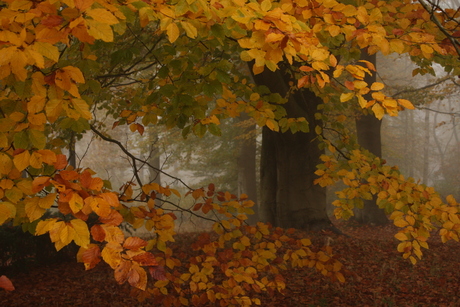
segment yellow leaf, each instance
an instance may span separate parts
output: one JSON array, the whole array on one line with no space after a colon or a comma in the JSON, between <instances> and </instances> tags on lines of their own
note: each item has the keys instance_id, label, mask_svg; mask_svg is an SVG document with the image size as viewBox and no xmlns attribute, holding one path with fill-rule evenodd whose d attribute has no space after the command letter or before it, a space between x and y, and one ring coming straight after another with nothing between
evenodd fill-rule
<instances>
[{"instance_id":1,"label":"yellow leaf","mask_svg":"<svg viewBox=\"0 0 460 307\"><path fill-rule=\"evenodd\" d=\"M106 42L112 42L113 40L113 33L112 29L109 24L99 22L94 20L87 19L86 22L89 27L88 30L88 34L92 36L96 39L100 39Z\"/></svg>"},{"instance_id":2,"label":"yellow leaf","mask_svg":"<svg viewBox=\"0 0 460 307\"><path fill-rule=\"evenodd\" d=\"M341 272L336 272L335 275L339 281L343 283L345 282L345 278Z\"/></svg>"},{"instance_id":3,"label":"yellow leaf","mask_svg":"<svg viewBox=\"0 0 460 307\"><path fill-rule=\"evenodd\" d=\"M22 171L30 165L30 155L29 151L26 150L21 153L14 156L13 161L15 166L20 172Z\"/></svg>"},{"instance_id":4,"label":"yellow leaf","mask_svg":"<svg viewBox=\"0 0 460 307\"><path fill-rule=\"evenodd\" d=\"M75 98L71 100L71 101L75 111L81 115L84 119L88 119L88 120L92 118L92 115L89 109L88 103L85 100L81 99Z\"/></svg>"},{"instance_id":5,"label":"yellow leaf","mask_svg":"<svg viewBox=\"0 0 460 307\"><path fill-rule=\"evenodd\" d=\"M95 8L97 9L88 10L86 11L86 15L91 17L92 18L96 21L109 25L113 25L119 23L118 19L110 12L108 10L100 8Z\"/></svg>"},{"instance_id":6,"label":"yellow leaf","mask_svg":"<svg viewBox=\"0 0 460 307\"><path fill-rule=\"evenodd\" d=\"M72 240L74 239L75 231L73 228L66 223L64 227L59 231L59 241L63 244L60 244L61 248L71 243Z\"/></svg>"},{"instance_id":7,"label":"yellow leaf","mask_svg":"<svg viewBox=\"0 0 460 307\"><path fill-rule=\"evenodd\" d=\"M49 209L54 204L56 197L56 193L51 193L46 196L42 198L39 199L38 204L41 208L45 209Z\"/></svg>"},{"instance_id":8,"label":"yellow leaf","mask_svg":"<svg viewBox=\"0 0 460 307\"><path fill-rule=\"evenodd\" d=\"M230 223L226 220L222 220L221 223L222 226L227 229L231 229Z\"/></svg>"},{"instance_id":9,"label":"yellow leaf","mask_svg":"<svg viewBox=\"0 0 460 307\"><path fill-rule=\"evenodd\" d=\"M263 2L262 0L261 7L262 11L266 12L272 8L272 2L269 0L264 0Z\"/></svg>"},{"instance_id":10,"label":"yellow leaf","mask_svg":"<svg viewBox=\"0 0 460 307\"><path fill-rule=\"evenodd\" d=\"M329 32L332 37L334 37L340 34L341 30L341 28L339 26L335 25L331 25L327 27L327 31Z\"/></svg>"},{"instance_id":11,"label":"yellow leaf","mask_svg":"<svg viewBox=\"0 0 460 307\"><path fill-rule=\"evenodd\" d=\"M43 42L35 42L33 46L33 49L40 54L55 62L59 62L60 53L58 47L49 43Z\"/></svg>"},{"instance_id":12,"label":"yellow leaf","mask_svg":"<svg viewBox=\"0 0 460 307\"><path fill-rule=\"evenodd\" d=\"M83 75L81 71L76 67L71 66L67 66L61 69L65 71L70 77L74 81L82 84L85 83L85 80Z\"/></svg>"},{"instance_id":13,"label":"yellow leaf","mask_svg":"<svg viewBox=\"0 0 460 307\"><path fill-rule=\"evenodd\" d=\"M84 203L82 198L79 194L74 192L74 194L73 192L71 198L69 201L69 206L73 213L76 213L82 209Z\"/></svg>"},{"instance_id":14,"label":"yellow leaf","mask_svg":"<svg viewBox=\"0 0 460 307\"><path fill-rule=\"evenodd\" d=\"M35 230L35 234L36 236L44 234L48 232L54 225L57 221L57 218L51 218L53 219L49 219L42 221L40 221L37 225Z\"/></svg>"},{"instance_id":15,"label":"yellow leaf","mask_svg":"<svg viewBox=\"0 0 460 307\"><path fill-rule=\"evenodd\" d=\"M408 225L408 222L404 219L401 217L399 217L394 220L394 225L398 227L404 227Z\"/></svg>"},{"instance_id":16,"label":"yellow leaf","mask_svg":"<svg viewBox=\"0 0 460 307\"><path fill-rule=\"evenodd\" d=\"M351 92L347 93L342 93L340 97L340 102L345 102L353 98L355 94L354 92Z\"/></svg>"},{"instance_id":17,"label":"yellow leaf","mask_svg":"<svg viewBox=\"0 0 460 307\"><path fill-rule=\"evenodd\" d=\"M434 51L432 47L428 45L424 44L423 43L420 47L423 54L426 58L431 58L432 54Z\"/></svg>"},{"instance_id":18,"label":"yellow leaf","mask_svg":"<svg viewBox=\"0 0 460 307\"><path fill-rule=\"evenodd\" d=\"M404 99L397 99L397 102L402 106L407 109L413 109L411 110L415 109L415 108L412 103L408 100Z\"/></svg>"},{"instance_id":19,"label":"yellow leaf","mask_svg":"<svg viewBox=\"0 0 460 307\"><path fill-rule=\"evenodd\" d=\"M176 16L174 12L171 8L164 6L160 8L160 12L166 16L171 18L175 18L175 16Z\"/></svg>"},{"instance_id":20,"label":"yellow leaf","mask_svg":"<svg viewBox=\"0 0 460 307\"><path fill-rule=\"evenodd\" d=\"M179 36L179 30L178 26L174 23L172 23L168 25L166 29L166 32L168 36L168 39L170 43L174 43L177 39Z\"/></svg>"},{"instance_id":21,"label":"yellow leaf","mask_svg":"<svg viewBox=\"0 0 460 307\"><path fill-rule=\"evenodd\" d=\"M32 49L32 47L29 47L24 50L27 56L31 59L30 62L39 68L43 69L44 67L45 69L45 61L43 55Z\"/></svg>"},{"instance_id":22,"label":"yellow leaf","mask_svg":"<svg viewBox=\"0 0 460 307\"><path fill-rule=\"evenodd\" d=\"M114 242L111 242L107 243L103 250L102 249L101 255L104 261L109 264L112 269L114 269L118 266L121 261L121 255L120 253L123 249L120 244Z\"/></svg>"},{"instance_id":23,"label":"yellow leaf","mask_svg":"<svg viewBox=\"0 0 460 307\"><path fill-rule=\"evenodd\" d=\"M279 131L279 127L278 123L274 120L269 118L268 120L267 118L266 125L270 130L275 131Z\"/></svg>"},{"instance_id":24,"label":"yellow leaf","mask_svg":"<svg viewBox=\"0 0 460 307\"><path fill-rule=\"evenodd\" d=\"M373 92L372 94L372 98L378 101L381 101L385 100L386 96L383 93L379 92Z\"/></svg>"},{"instance_id":25,"label":"yellow leaf","mask_svg":"<svg viewBox=\"0 0 460 307\"><path fill-rule=\"evenodd\" d=\"M397 239L401 241L406 241L407 239L407 238L406 234L399 232L393 236Z\"/></svg>"},{"instance_id":26,"label":"yellow leaf","mask_svg":"<svg viewBox=\"0 0 460 307\"><path fill-rule=\"evenodd\" d=\"M87 224L83 221L79 219L74 219L70 221L70 222L75 231L74 240L75 244L76 244L86 249L90 242L90 235Z\"/></svg>"},{"instance_id":27,"label":"yellow leaf","mask_svg":"<svg viewBox=\"0 0 460 307\"><path fill-rule=\"evenodd\" d=\"M16 208L14 205L9 202L0 202L0 225L1 225L7 220L16 216Z\"/></svg>"},{"instance_id":28,"label":"yellow leaf","mask_svg":"<svg viewBox=\"0 0 460 307\"><path fill-rule=\"evenodd\" d=\"M12 170L13 166L13 162L9 156L3 153L0 153L0 174L2 174L6 175Z\"/></svg>"},{"instance_id":29,"label":"yellow leaf","mask_svg":"<svg viewBox=\"0 0 460 307\"><path fill-rule=\"evenodd\" d=\"M26 198L24 201L26 205L25 206L25 210L26 214L29 219L30 223L42 217L46 210L40 207L39 204L39 197L34 197L32 198Z\"/></svg>"},{"instance_id":30,"label":"yellow leaf","mask_svg":"<svg viewBox=\"0 0 460 307\"><path fill-rule=\"evenodd\" d=\"M383 118L384 114L384 110L381 106L381 105L377 103L373 105L372 110L373 111L375 115L379 120Z\"/></svg>"},{"instance_id":31,"label":"yellow leaf","mask_svg":"<svg viewBox=\"0 0 460 307\"><path fill-rule=\"evenodd\" d=\"M191 38L196 38L197 36L197 31L196 27L191 24L191 23L183 21L181 21L181 25L186 32L186 35Z\"/></svg>"},{"instance_id":32,"label":"yellow leaf","mask_svg":"<svg viewBox=\"0 0 460 307\"><path fill-rule=\"evenodd\" d=\"M374 82L371 86L371 90L375 91L379 91L383 89L384 88L384 84L379 82Z\"/></svg>"},{"instance_id":33,"label":"yellow leaf","mask_svg":"<svg viewBox=\"0 0 460 307\"><path fill-rule=\"evenodd\" d=\"M393 51L397 53L402 54L404 52L405 46L403 42L401 40L397 39L393 39L389 41L391 51Z\"/></svg>"}]
</instances>

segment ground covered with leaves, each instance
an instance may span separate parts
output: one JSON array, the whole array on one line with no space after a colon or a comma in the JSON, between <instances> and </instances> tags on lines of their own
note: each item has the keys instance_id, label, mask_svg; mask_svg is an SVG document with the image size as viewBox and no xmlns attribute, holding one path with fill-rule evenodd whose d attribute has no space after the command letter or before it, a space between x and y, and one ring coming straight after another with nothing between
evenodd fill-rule
<instances>
[{"instance_id":1,"label":"ground covered with leaves","mask_svg":"<svg viewBox=\"0 0 460 307\"><path fill-rule=\"evenodd\" d=\"M381 227L357 227L343 224L339 226L348 237L326 232L311 234L312 243L321 244L331 244L335 253L340 254L347 271L345 283L331 282L311 269L291 270L284 273L287 287L285 293L262 297L262 306L290 307L295 306L396 306L400 307L429 306L437 307L460 306L460 244L454 241L443 244L435 238L430 244L430 249L425 251L423 259L414 266L408 261L403 259L396 249L398 242L393 236L396 230L393 226ZM129 295L131 290L128 285L118 285L113 278L113 273L108 266L100 265L89 271L84 271L82 264L71 262L30 269L29 271L9 276L17 289L12 292L0 291L0 306L76 306L154 306L154 303L147 301L140 303ZM185 233L180 240L182 245L195 236Z\"/></svg>"}]
</instances>

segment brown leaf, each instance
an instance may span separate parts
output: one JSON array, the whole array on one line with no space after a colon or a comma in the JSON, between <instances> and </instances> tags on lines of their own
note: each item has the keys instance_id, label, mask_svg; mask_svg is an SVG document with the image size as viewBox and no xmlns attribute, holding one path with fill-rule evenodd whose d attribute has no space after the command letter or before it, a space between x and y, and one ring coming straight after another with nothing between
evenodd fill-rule
<instances>
[{"instance_id":1,"label":"brown leaf","mask_svg":"<svg viewBox=\"0 0 460 307\"><path fill-rule=\"evenodd\" d=\"M132 257L132 261L133 260L137 262L142 266L157 266L158 264L155 257L152 253L148 252L145 252L143 253Z\"/></svg>"},{"instance_id":2,"label":"brown leaf","mask_svg":"<svg viewBox=\"0 0 460 307\"><path fill-rule=\"evenodd\" d=\"M166 273L164 267L162 266L159 266L155 267L149 267L149 272L152 277L153 278L157 280L167 280L167 278L165 274Z\"/></svg>"},{"instance_id":3,"label":"brown leaf","mask_svg":"<svg viewBox=\"0 0 460 307\"><path fill-rule=\"evenodd\" d=\"M147 246L148 243L144 240L138 237L128 237L125 241L123 245L124 248L127 249L136 250L141 248Z\"/></svg>"},{"instance_id":4,"label":"brown leaf","mask_svg":"<svg viewBox=\"0 0 460 307\"><path fill-rule=\"evenodd\" d=\"M119 265L118 265L114 271L114 275L116 280L119 284L123 284L128 278L128 274L132 266L132 265L131 261L122 260Z\"/></svg>"},{"instance_id":5,"label":"brown leaf","mask_svg":"<svg viewBox=\"0 0 460 307\"><path fill-rule=\"evenodd\" d=\"M12 291L16 289L15 288L9 278L4 275L0 276L0 288L2 288L8 291Z\"/></svg>"}]
</instances>

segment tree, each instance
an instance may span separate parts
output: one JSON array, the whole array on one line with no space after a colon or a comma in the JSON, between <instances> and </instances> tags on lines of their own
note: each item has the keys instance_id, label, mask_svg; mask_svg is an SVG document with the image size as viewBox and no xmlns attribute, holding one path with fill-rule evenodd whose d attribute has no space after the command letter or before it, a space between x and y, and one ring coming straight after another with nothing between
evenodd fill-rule
<instances>
[{"instance_id":1,"label":"tree","mask_svg":"<svg viewBox=\"0 0 460 307\"><path fill-rule=\"evenodd\" d=\"M319 140L315 132L315 126L321 126L321 121L315 118L321 99L308 89L301 90L290 93L289 82L291 81L286 69L275 72L266 71L254 76L256 83L268 87L271 91L279 94L284 97L289 96L284 106L288 118L305 118L309 124L303 131L287 131L283 133L277 131L273 131L266 127L263 128L261 167L261 184L262 198L259 210L264 210L266 217L265 221L284 228L324 229L330 227L330 222L326 212L326 195L325 188L314 184L316 165L320 163L319 159L324 150L319 150Z\"/></svg>"},{"instance_id":2,"label":"tree","mask_svg":"<svg viewBox=\"0 0 460 307\"><path fill-rule=\"evenodd\" d=\"M118 283L128 282L137 289L141 299L153 294L157 303L165 306L195 304L248 305L261 303L251 292L280 291L286 286L278 271L288 266L313 268L335 280L343 281L342 266L329 246L313 251L307 238L290 238L290 231L260 223L250 227L244 223L254 204L245 196L217 190L213 184L195 190L182 182L187 192L183 195L176 189L145 180L139 175L141 167L156 168L151 163L136 156L122 143L110 136L110 130L97 116L97 109L117 119L114 126L125 127L133 133L143 134L147 125L178 127L184 135L220 134L220 121L245 113L264 129L265 141L291 146L294 151L307 152L313 162L326 147L330 154L321 156L314 190L320 190L336 180L342 180L348 187L338 193L336 216L347 218L356 204L376 195L378 205L386 210L400 231L394 236L401 241L397 249L414 263L422 256L421 248L428 248L426 241L433 229L438 229L443 241L458 239L460 224L456 199L448 196L445 203L433 189L404 178L396 168L385 165L381 160L359 150L338 122L328 122L329 110L344 111L357 105L372 112L379 120L387 113L394 116L404 108L413 109L411 101L385 96L382 82L367 83L363 80L376 69L370 61L359 61L360 51L410 54L420 67L419 73L433 72L432 63L438 63L458 75L460 71L454 34L444 41L455 11L427 11L420 4L409 1L340 1L330 0L273 2L269 1L128 1L121 3L113 1L72 0L35 2L11 0L1 3L0 84L1 88L0 151L0 224L10 220L36 235L48 234L58 250L72 242L81 247L76 257L90 270L102 260L111 265ZM62 151L64 144L56 132L81 134L90 129L101 139L117 146L127 158L132 169L131 178L118 193L89 169L71 167ZM185 211L194 215L210 213L202 218L213 221L213 234L203 233L193 246L197 256L183 261L167 246L174 241L174 213ZM286 193L290 180L281 180L273 199L280 225L289 226L297 209L314 213L307 221L301 216L290 225L302 227L306 224L326 224L327 220L319 205L310 211L303 205L292 203L286 212L280 204L290 198L304 200ZM257 86L239 70L241 61L254 62L252 69L256 78L273 74L284 81L272 93L262 86ZM119 227L123 221L137 227L145 226L155 236L150 240L125 235ZM326 139L322 133L325 122L337 129L337 143ZM277 163L292 163L288 154L275 147ZM182 207L173 200L184 197L192 198L192 207ZM45 211L58 210L58 217L42 219ZM0 286L13 289L2 276ZM88 226L90 216L95 218L95 224ZM286 177L279 167L277 177ZM314 129L317 139L308 133Z\"/></svg>"}]
</instances>

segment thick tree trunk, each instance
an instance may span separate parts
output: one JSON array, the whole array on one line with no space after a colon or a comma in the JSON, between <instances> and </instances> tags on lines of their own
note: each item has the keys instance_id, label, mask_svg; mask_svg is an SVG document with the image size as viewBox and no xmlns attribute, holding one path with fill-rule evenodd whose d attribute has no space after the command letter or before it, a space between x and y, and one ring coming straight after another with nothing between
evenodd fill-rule
<instances>
[{"instance_id":1,"label":"thick tree trunk","mask_svg":"<svg viewBox=\"0 0 460 307\"><path fill-rule=\"evenodd\" d=\"M304 117L308 120L311 133L298 132L294 134L289 131L284 133L271 131L267 127L263 127L263 135L261 165L261 197L259 212L261 220L285 228L309 229L314 230L329 228L331 224L326 212L326 189L314 184L316 165L320 163L319 157L324 152L318 148L318 143L314 130L316 125L322 124L313 115L318 112L317 107L322 101L309 90L303 89L290 95L288 102L284 106L288 117ZM258 85L265 85L274 93L278 93L283 96L287 95L289 78L280 71L275 72L265 71L253 78Z\"/></svg>"},{"instance_id":2,"label":"thick tree trunk","mask_svg":"<svg viewBox=\"0 0 460 307\"><path fill-rule=\"evenodd\" d=\"M373 114L360 115L356 120L357 137L359 145L368 150L378 157L382 158L381 143L381 120L377 119ZM364 200L364 205L363 209L354 210L355 215L354 220L361 224L380 225L388 224L388 220L383 209L379 208L376 203L376 198L370 200ZM366 60L372 63L376 66L376 55L368 55L366 51L363 51L362 60ZM371 76L366 75L365 80L369 85L376 81L376 75L375 73Z\"/></svg>"}]
</instances>

